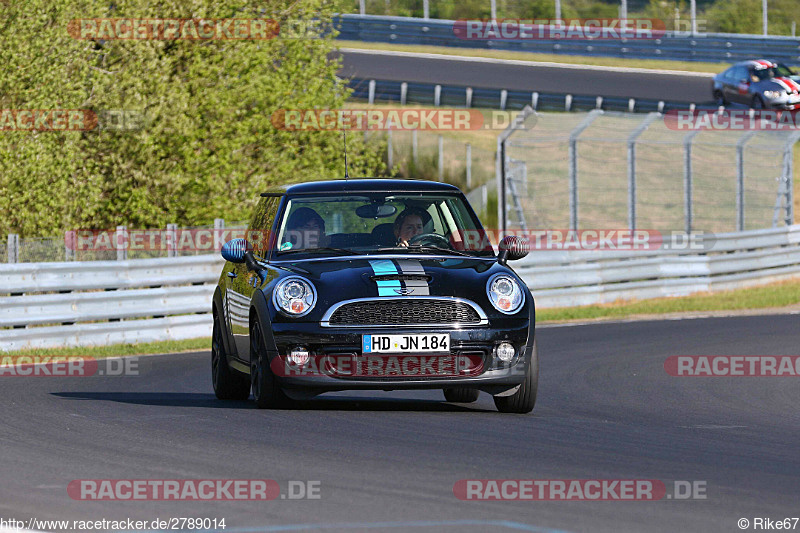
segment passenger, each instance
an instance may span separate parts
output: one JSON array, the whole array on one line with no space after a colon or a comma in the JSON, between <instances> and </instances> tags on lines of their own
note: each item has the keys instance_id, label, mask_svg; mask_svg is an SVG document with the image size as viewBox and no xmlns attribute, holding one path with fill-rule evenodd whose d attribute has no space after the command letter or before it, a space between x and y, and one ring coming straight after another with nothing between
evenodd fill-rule
<instances>
[{"instance_id":1,"label":"passenger","mask_svg":"<svg viewBox=\"0 0 800 533\"><path fill-rule=\"evenodd\" d=\"M287 229L280 250L295 249L305 249L323 247L329 246L330 239L325 232L325 223L323 218L313 209L306 207L301 207L294 211L289 217L287 224Z\"/></svg>"}]
</instances>

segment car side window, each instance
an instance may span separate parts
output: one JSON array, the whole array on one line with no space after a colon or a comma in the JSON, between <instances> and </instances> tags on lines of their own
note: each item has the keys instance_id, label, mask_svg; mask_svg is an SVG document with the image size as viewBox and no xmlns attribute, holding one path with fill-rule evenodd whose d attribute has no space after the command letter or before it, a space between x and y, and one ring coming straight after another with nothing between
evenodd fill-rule
<instances>
[{"instance_id":1,"label":"car side window","mask_svg":"<svg viewBox=\"0 0 800 533\"><path fill-rule=\"evenodd\" d=\"M734 81L739 82L743 80L749 79L749 73L747 67L743 66L733 68L733 77Z\"/></svg>"},{"instance_id":2,"label":"car side window","mask_svg":"<svg viewBox=\"0 0 800 533\"><path fill-rule=\"evenodd\" d=\"M735 79L734 75L735 69L735 67L732 67L723 72L722 77L728 80L733 80Z\"/></svg>"},{"instance_id":3,"label":"car side window","mask_svg":"<svg viewBox=\"0 0 800 533\"><path fill-rule=\"evenodd\" d=\"M248 241L252 244L254 254L263 258L268 255L271 232L280 201L280 197L266 197L259 200L248 228Z\"/></svg>"}]
</instances>

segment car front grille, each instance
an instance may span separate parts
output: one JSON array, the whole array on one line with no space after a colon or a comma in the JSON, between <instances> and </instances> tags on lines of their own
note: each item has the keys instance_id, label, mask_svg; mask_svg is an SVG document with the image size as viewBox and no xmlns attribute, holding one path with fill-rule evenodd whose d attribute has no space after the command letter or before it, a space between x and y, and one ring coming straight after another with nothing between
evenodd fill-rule
<instances>
[{"instance_id":1,"label":"car front grille","mask_svg":"<svg viewBox=\"0 0 800 533\"><path fill-rule=\"evenodd\" d=\"M336 307L323 321L323 325L335 327L376 326L416 326L447 325L462 326L486 324L486 319L474 304L465 300L450 298L392 298L383 299L369 299L345 302Z\"/></svg>"}]
</instances>

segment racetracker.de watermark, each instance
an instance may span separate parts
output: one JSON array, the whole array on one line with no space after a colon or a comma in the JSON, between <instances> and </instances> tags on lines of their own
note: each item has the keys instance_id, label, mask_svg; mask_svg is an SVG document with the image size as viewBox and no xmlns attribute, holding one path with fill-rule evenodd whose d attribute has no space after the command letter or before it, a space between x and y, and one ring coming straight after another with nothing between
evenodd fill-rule
<instances>
[{"instance_id":1,"label":"racetracker.de watermark","mask_svg":"<svg viewBox=\"0 0 800 533\"><path fill-rule=\"evenodd\" d=\"M270 367L275 375L283 377L304 377L317 376L381 378L467 377L479 374L483 369L483 357L466 355L403 355L307 355L299 360L290 356L278 355L271 360Z\"/></svg>"},{"instance_id":2,"label":"racetracker.de watermark","mask_svg":"<svg viewBox=\"0 0 800 533\"><path fill-rule=\"evenodd\" d=\"M453 23L453 33L457 38L467 40L511 40L515 41L560 39L567 40L618 40L622 39L649 40L661 38L666 34L666 24L661 19L637 18L622 19L618 18L576 19L459 19Z\"/></svg>"},{"instance_id":3,"label":"racetracker.de watermark","mask_svg":"<svg viewBox=\"0 0 800 533\"><path fill-rule=\"evenodd\" d=\"M67 27L68 34L75 39L86 40L90 39L103 40L187 40L196 41L219 40L268 40L278 36L280 29L277 21L270 19L204 19L162 18L146 19L124 18L90 18L71 20Z\"/></svg>"},{"instance_id":4,"label":"racetracker.de watermark","mask_svg":"<svg viewBox=\"0 0 800 533\"><path fill-rule=\"evenodd\" d=\"M211 253L220 251L223 244L235 238L244 238L251 246L262 248L269 245L270 231L235 229L178 229L174 230L156 229L94 230L84 229L65 232L65 247L69 250L84 252L103 252L120 250L137 251L156 251L201 252Z\"/></svg>"},{"instance_id":5,"label":"racetracker.de watermark","mask_svg":"<svg viewBox=\"0 0 800 533\"><path fill-rule=\"evenodd\" d=\"M453 492L456 498L467 501L652 501L666 499L686 500L693 499L707 499L706 488L706 481L694 480L674 480L668 490L668 484L661 480L653 479L464 479L456 482L453 487Z\"/></svg>"},{"instance_id":6,"label":"racetracker.de watermark","mask_svg":"<svg viewBox=\"0 0 800 533\"><path fill-rule=\"evenodd\" d=\"M668 375L679 377L795 377L800 376L800 356L734 356L730 355L700 356L677 355L668 357L664 363L664 368Z\"/></svg>"},{"instance_id":7,"label":"racetracker.de watermark","mask_svg":"<svg viewBox=\"0 0 800 533\"><path fill-rule=\"evenodd\" d=\"M144 479L82 479L71 481L66 488L69 496L72 500L95 501L229 501L237 500L248 501L269 501L279 499L321 499L321 481L288 480L285 492L276 480L268 479L164 479L160 480Z\"/></svg>"},{"instance_id":8,"label":"racetracker.de watermark","mask_svg":"<svg viewBox=\"0 0 800 533\"><path fill-rule=\"evenodd\" d=\"M7 355L0 357L0 377L81 377L104 376L136 376L140 375L138 358L134 357L98 359L88 356L30 356L26 355L14 356Z\"/></svg>"},{"instance_id":9,"label":"racetracker.de watermark","mask_svg":"<svg viewBox=\"0 0 800 533\"><path fill-rule=\"evenodd\" d=\"M668 110L663 117L665 126L670 129L680 131L698 131L711 130L734 131L795 131L800 130L800 110L732 110L728 109L720 110L698 110Z\"/></svg>"},{"instance_id":10,"label":"racetracker.de watermark","mask_svg":"<svg viewBox=\"0 0 800 533\"><path fill-rule=\"evenodd\" d=\"M601 228L599 229L573 230L563 229L497 230L490 229L482 230L462 230L453 234L449 240L458 248L461 240L465 249L484 249L503 240L507 236L515 236L523 240L530 250L638 251L677 250L698 251L713 248L716 239L711 232L696 232L688 233L680 231L661 232L657 230L643 229L632 230L623 228Z\"/></svg>"},{"instance_id":11,"label":"racetracker.de watermark","mask_svg":"<svg viewBox=\"0 0 800 533\"><path fill-rule=\"evenodd\" d=\"M422 108L376 109L330 108L328 109L277 109L271 116L271 122L276 129L290 131L338 131L345 130L368 131L403 130L442 131L495 130L504 130L511 124L517 113L513 112L493 110L484 112L476 109L449 108L426 109Z\"/></svg>"},{"instance_id":12,"label":"racetracker.de watermark","mask_svg":"<svg viewBox=\"0 0 800 533\"><path fill-rule=\"evenodd\" d=\"M123 131L143 129L146 125L146 118L144 112L137 110L125 110L121 109L96 111L85 109L1 109L0 114L0 131L46 132L87 131Z\"/></svg>"}]
</instances>

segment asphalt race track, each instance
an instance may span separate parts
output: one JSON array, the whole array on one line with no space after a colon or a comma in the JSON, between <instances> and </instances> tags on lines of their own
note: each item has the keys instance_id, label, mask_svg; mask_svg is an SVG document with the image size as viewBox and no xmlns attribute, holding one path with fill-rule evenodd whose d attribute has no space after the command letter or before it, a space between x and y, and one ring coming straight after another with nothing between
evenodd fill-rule
<instances>
[{"instance_id":1,"label":"asphalt race track","mask_svg":"<svg viewBox=\"0 0 800 533\"><path fill-rule=\"evenodd\" d=\"M768 517L774 519L800 515L800 390L798 378L688 378L667 376L662 364L669 355L798 355L800 320L796 314L543 328L537 332L541 358L539 401L533 415L499 415L487 394L470 406L445 403L438 392L342 393L322 397L291 411L259 411L249 402L226 403L213 399L208 352L140 358L140 376L67 378L7 376L0 378L4 401L0 422L0 516L22 519L100 519L194 517L226 518L227 532L318 530L319 524L329 524L325 531L665 531L738 531L738 518ZM284 491L290 480L320 480L321 499L236 502L137 501L96 502L71 500L65 487L74 479L275 479ZM462 501L454 497L453 484L460 479L660 479L671 494L674 480L706 481L706 499L676 501Z\"/></svg>"},{"instance_id":2,"label":"asphalt race track","mask_svg":"<svg viewBox=\"0 0 800 533\"><path fill-rule=\"evenodd\" d=\"M339 74L343 76L423 83L435 83L498 89L545 92L610 97L638 98L673 101L701 104L711 102L711 76L695 73L674 73L637 69L626 70L609 68L587 67L579 65L562 66L527 64L520 62L491 60L477 61L428 57L413 54L391 55L382 52L347 50L342 53L343 63Z\"/></svg>"}]
</instances>

